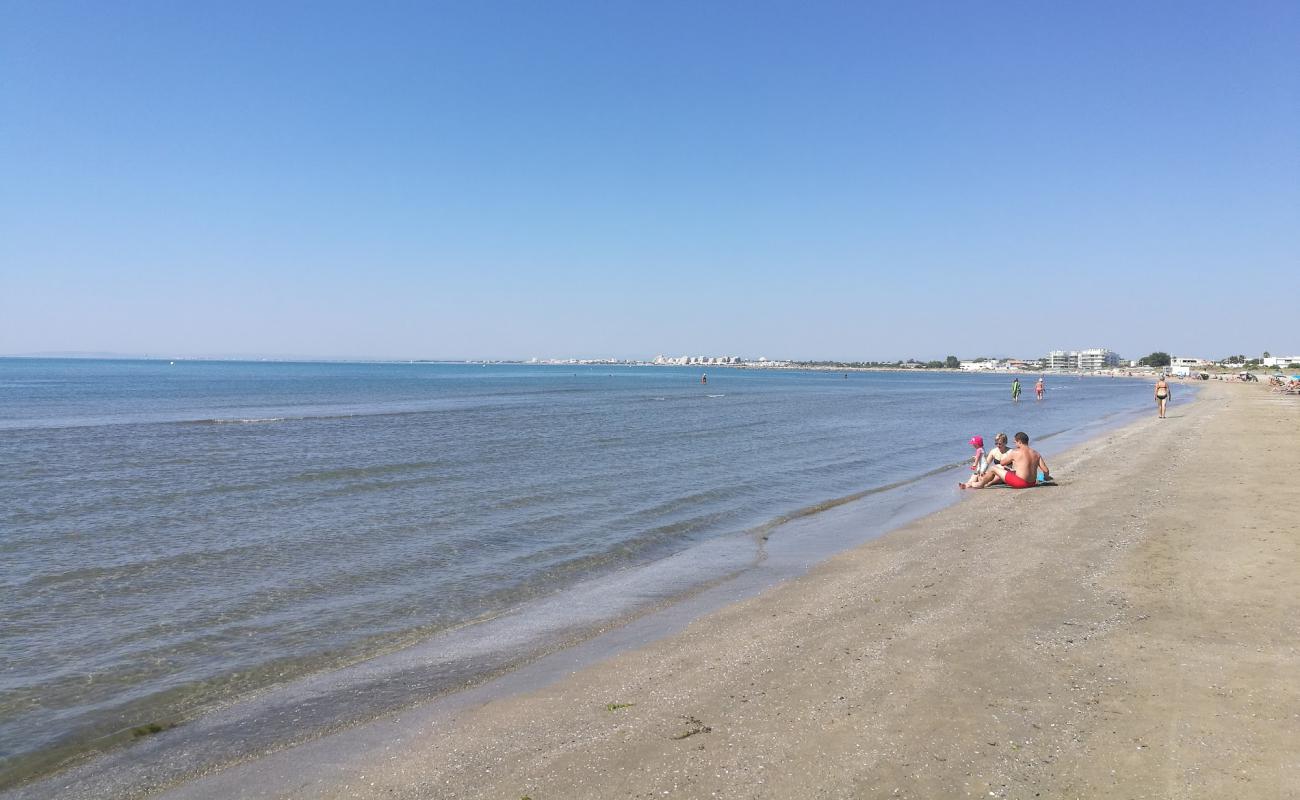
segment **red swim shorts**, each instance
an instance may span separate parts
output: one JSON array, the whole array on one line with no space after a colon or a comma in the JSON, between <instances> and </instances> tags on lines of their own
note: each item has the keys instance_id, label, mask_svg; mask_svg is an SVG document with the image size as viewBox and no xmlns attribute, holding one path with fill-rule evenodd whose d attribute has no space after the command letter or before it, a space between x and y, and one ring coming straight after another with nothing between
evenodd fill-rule
<instances>
[{"instance_id":1,"label":"red swim shorts","mask_svg":"<svg viewBox=\"0 0 1300 800\"><path fill-rule=\"evenodd\" d=\"M1021 478L1014 472L1008 470L1004 477L1004 482L1012 488L1020 489L1033 487L1036 483L1036 480L1027 481Z\"/></svg>"}]
</instances>

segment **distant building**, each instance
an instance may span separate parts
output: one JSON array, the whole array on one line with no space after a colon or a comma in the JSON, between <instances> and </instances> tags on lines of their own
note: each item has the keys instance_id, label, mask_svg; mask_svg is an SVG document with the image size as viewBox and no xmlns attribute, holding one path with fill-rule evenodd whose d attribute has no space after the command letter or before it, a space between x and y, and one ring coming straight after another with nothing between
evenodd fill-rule
<instances>
[{"instance_id":1,"label":"distant building","mask_svg":"<svg viewBox=\"0 0 1300 800\"><path fill-rule=\"evenodd\" d=\"M1095 371L1119 366L1120 358L1118 354L1103 348L1096 348L1080 351L1078 355L1079 369L1083 371Z\"/></svg>"},{"instance_id":2,"label":"distant building","mask_svg":"<svg viewBox=\"0 0 1300 800\"><path fill-rule=\"evenodd\" d=\"M1078 351L1070 351L1056 350L1049 352L1045 360L1049 369L1064 370L1095 371L1119 366L1121 359L1117 353L1103 348L1094 348Z\"/></svg>"},{"instance_id":3,"label":"distant building","mask_svg":"<svg viewBox=\"0 0 1300 800\"><path fill-rule=\"evenodd\" d=\"M1293 363L1300 363L1300 355L1287 357L1273 357L1263 358L1261 364L1266 367L1285 367Z\"/></svg>"},{"instance_id":4,"label":"distant building","mask_svg":"<svg viewBox=\"0 0 1300 800\"><path fill-rule=\"evenodd\" d=\"M671 366L679 366L740 365L746 363L744 358L737 356L667 356L660 354L655 357L652 363L656 365Z\"/></svg>"},{"instance_id":5,"label":"distant building","mask_svg":"<svg viewBox=\"0 0 1300 800\"><path fill-rule=\"evenodd\" d=\"M1047 365L1049 369L1057 370L1076 369L1078 363L1077 352L1069 351L1055 350L1048 353L1047 358Z\"/></svg>"}]
</instances>

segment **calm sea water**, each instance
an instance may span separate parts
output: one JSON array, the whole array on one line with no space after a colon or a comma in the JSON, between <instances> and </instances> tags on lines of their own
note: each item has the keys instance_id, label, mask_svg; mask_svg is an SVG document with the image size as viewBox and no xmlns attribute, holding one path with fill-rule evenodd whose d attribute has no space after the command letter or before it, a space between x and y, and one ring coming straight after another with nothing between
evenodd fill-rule
<instances>
[{"instance_id":1,"label":"calm sea water","mask_svg":"<svg viewBox=\"0 0 1300 800\"><path fill-rule=\"evenodd\" d=\"M0 359L0 784L33 758L101 744L147 722L178 719L208 704L315 670L341 665L591 579L757 526L796 510L921 474L968 457L970 435L1023 429L1040 438L1149 405L1149 386L1141 382L1048 376L1048 401L1009 403L1008 376L712 370L704 386L698 369L389 364L318 364Z\"/></svg>"}]
</instances>

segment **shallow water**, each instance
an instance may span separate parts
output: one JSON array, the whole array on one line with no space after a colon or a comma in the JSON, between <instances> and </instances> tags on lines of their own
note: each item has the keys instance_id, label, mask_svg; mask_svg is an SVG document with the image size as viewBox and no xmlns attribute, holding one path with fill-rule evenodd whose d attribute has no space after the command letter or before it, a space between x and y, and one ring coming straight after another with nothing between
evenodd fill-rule
<instances>
[{"instance_id":1,"label":"shallow water","mask_svg":"<svg viewBox=\"0 0 1300 800\"><path fill-rule=\"evenodd\" d=\"M772 521L967 459L969 435L1026 429L1033 436L1073 430L1149 405L1148 383L1048 376L1048 401L1011 404L1005 375L789 372L710 369L706 386L695 369L391 364L316 364L42 360L0 359L0 441L6 461L0 489L0 785L34 755L74 751L148 722L175 720L199 707L305 673L336 667L625 569L746 531L770 530ZM717 561L716 570L734 570L761 556L761 537L753 536L752 551Z\"/></svg>"}]
</instances>

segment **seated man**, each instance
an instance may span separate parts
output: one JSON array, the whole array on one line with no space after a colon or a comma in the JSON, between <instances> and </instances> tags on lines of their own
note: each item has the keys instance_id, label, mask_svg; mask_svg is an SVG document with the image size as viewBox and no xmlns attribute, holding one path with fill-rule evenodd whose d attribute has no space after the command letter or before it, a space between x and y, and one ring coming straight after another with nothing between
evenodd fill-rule
<instances>
[{"instance_id":1,"label":"seated man","mask_svg":"<svg viewBox=\"0 0 1300 800\"><path fill-rule=\"evenodd\" d=\"M1050 469L1039 453L1029 447L1029 437L1023 432L1017 432L1014 437L1016 448L1003 456L970 487L983 488L998 482L1004 482L1012 488L1028 488L1036 485L1038 473L1041 471L1045 479L1050 479Z\"/></svg>"}]
</instances>

